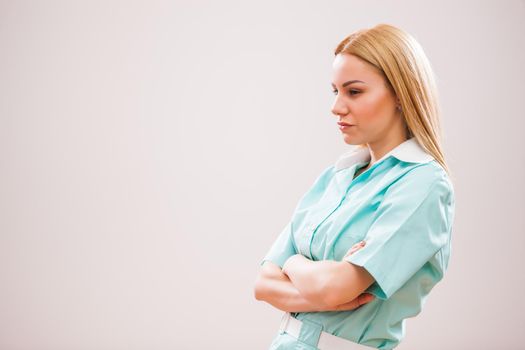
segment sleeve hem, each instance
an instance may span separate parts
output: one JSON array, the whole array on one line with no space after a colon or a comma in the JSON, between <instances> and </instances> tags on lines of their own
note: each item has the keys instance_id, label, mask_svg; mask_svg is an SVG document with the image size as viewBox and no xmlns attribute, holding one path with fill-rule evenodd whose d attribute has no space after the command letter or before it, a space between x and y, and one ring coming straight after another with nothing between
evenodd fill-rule
<instances>
[{"instance_id":1,"label":"sleeve hem","mask_svg":"<svg viewBox=\"0 0 525 350\"><path fill-rule=\"evenodd\" d=\"M391 292L385 287L386 283L383 279L384 273L380 270L374 268L368 264L366 260L364 261L360 260L358 255L351 255L343 259L345 261L361 267L367 270L369 274L373 277L375 281L365 291L365 293L369 293L374 295L378 298L383 300L387 300L391 296Z\"/></svg>"},{"instance_id":2,"label":"sleeve hem","mask_svg":"<svg viewBox=\"0 0 525 350\"><path fill-rule=\"evenodd\" d=\"M260 262L260 266L262 266L263 265L265 261L269 261L275 264L281 268L282 269L284 264L286 260L287 259L282 260L284 259L270 258L265 258Z\"/></svg>"}]
</instances>

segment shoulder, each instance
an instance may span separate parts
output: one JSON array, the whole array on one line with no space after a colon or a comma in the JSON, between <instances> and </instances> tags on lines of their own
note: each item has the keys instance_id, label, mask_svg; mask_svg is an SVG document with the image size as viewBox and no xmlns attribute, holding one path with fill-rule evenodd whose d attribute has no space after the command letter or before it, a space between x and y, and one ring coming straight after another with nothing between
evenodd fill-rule
<instances>
[{"instance_id":1,"label":"shoulder","mask_svg":"<svg viewBox=\"0 0 525 350\"><path fill-rule=\"evenodd\" d=\"M415 164L407 168L405 172L393 183L403 186L409 186L415 189L417 188L424 192L435 191L447 193L454 195L454 186L449 176L445 170L436 160L433 160L428 162L419 164Z\"/></svg>"},{"instance_id":2,"label":"shoulder","mask_svg":"<svg viewBox=\"0 0 525 350\"><path fill-rule=\"evenodd\" d=\"M423 163L416 163L401 165L404 169L387 187L382 200L384 207L395 206L404 210L411 208L420 212L431 210L433 211L438 207L440 212L454 212L455 200L454 188L447 173L436 160Z\"/></svg>"}]
</instances>

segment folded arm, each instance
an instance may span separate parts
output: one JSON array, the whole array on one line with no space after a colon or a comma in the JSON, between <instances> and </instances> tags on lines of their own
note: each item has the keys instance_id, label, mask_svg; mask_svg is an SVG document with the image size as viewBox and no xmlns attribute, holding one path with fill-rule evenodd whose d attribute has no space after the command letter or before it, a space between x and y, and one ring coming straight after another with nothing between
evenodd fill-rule
<instances>
[{"instance_id":1,"label":"folded arm","mask_svg":"<svg viewBox=\"0 0 525 350\"><path fill-rule=\"evenodd\" d=\"M329 260L313 261L299 254L290 257L283 266L283 273L288 276L294 286L298 289L299 293L312 302L328 306L333 306L345 303L355 299L369 287L374 282L374 278L362 267L358 266L346 261L337 261Z\"/></svg>"},{"instance_id":2,"label":"folded arm","mask_svg":"<svg viewBox=\"0 0 525 350\"><path fill-rule=\"evenodd\" d=\"M263 265L255 283L255 299L262 300L283 311L292 312L309 312L322 311L327 309L326 305L316 302L313 300L305 298L295 285L292 282L287 275L282 272L279 266L267 260Z\"/></svg>"}]
</instances>

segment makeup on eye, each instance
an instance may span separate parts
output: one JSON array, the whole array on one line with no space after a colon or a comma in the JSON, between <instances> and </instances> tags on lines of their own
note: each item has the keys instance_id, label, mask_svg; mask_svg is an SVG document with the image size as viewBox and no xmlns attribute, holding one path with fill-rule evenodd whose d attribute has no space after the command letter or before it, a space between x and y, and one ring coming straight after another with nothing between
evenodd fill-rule
<instances>
[{"instance_id":1,"label":"makeup on eye","mask_svg":"<svg viewBox=\"0 0 525 350\"><path fill-rule=\"evenodd\" d=\"M352 95L356 95L361 92L359 90L351 89L349 90L348 91L349 95L354 96ZM337 94L337 90L333 90L331 91L335 94L333 95Z\"/></svg>"}]
</instances>

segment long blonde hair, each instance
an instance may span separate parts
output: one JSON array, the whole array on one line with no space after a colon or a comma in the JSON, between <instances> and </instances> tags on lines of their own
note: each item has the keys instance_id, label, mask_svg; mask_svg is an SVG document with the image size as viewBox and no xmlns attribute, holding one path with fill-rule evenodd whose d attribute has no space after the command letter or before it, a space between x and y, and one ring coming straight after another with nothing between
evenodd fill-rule
<instances>
[{"instance_id":1,"label":"long blonde hair","mask_svg":"<svg viewBox=\"0 0 525 350\"><path fill-rule=\"evenodd\" d=\"M408 137L415 137L419 144L431 154L450 176L450 170L447 166L441 145L442 133L440 122L440 110L434 72L427 57L419 43L408 33L392 25L382 23L370 28L358 30L344 38L337 46L335 50L335 55L342 53L351 54L365 61L375 67L383 76L388 87L399 99L403 116L406 123Z\"/></svg>"}]
</instances>

